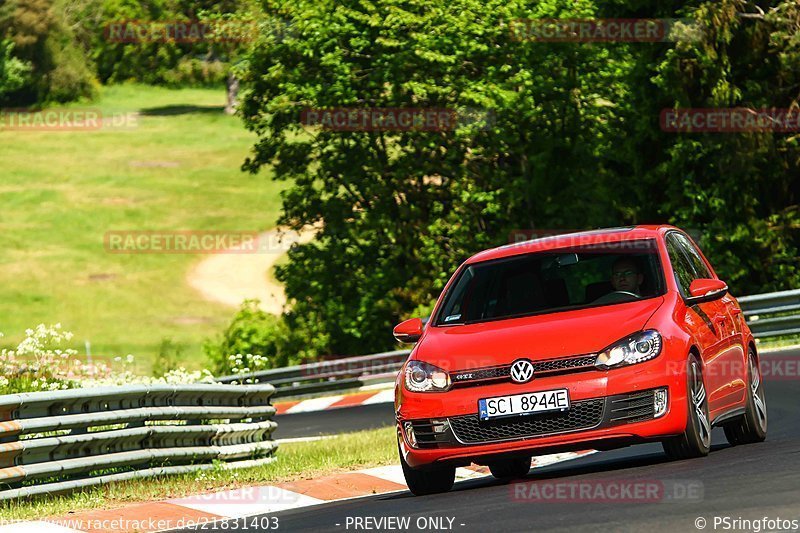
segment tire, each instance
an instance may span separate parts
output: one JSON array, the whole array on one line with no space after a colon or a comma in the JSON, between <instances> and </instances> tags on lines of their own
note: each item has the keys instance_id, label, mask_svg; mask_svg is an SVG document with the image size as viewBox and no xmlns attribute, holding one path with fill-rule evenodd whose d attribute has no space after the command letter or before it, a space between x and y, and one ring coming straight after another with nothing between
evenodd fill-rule
<instances>
[{"instance_id":1,"label":"tire","mask_svg":"<svg viewBox=\"0 0 800 533\"><path fill-rule=\"evenodd\" d=\"M687 401L688 417L686 429L683 434L666 440L662 442L665 453L670 460L677 460L701 457L708 455L711 445L711 428L708 407L708 401L700 363L696 355L691 354L687 364Z\"/></svg>"},{"instance_id":2,"label":"tire","mask_svg":"<svg viewBox=\"0 0 800 533\"><path fill-rule=\"evenodd\" d=\"M488 465L492 475L499 480L508 481L521 478L526 476L530 470L531 466L531 457L521 458L508 459L491 463Z\"/></svg>"},{"instance_id":3,"label":"tire","mask_svg":"<svg viewBox=\"0 0 800 533\"><path fill-rule=\"evenodd\" d=\"M763 380L753 352L748 350L748 372L747 376L748 384L745 413L742 417L723 425L724 432L728 441L731 445L749 444L764 441L766 437L768 416Z\"/></svg>"},{"instance_id":4,"label":"tire","mask_svg":"<svg viewBox=\"0 0 800 533\"><path fill-rule=\"evenodd\" d=\"M398 451L403 473L409 489L414 496L421 496L447 492L451 489L454 483L455 475L455 467L440 467L422 470L416 470L410 467L404 459L398 441Z\"/></svg>"}]
</instances>

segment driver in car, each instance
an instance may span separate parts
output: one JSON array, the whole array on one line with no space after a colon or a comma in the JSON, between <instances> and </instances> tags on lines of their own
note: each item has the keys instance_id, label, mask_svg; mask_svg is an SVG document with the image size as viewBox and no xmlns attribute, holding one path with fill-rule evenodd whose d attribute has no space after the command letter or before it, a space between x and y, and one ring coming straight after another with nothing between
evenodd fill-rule
<instances>
[{"instance_id":1,"label":"driver in car","mask_svg":"<svg viewBox=\"0 0 800 533\"><path fill-rule=\"evenodd\" d=\"M640 287L644 280L644 276L641 272L636 261L630 258L622 257L615 261L612 267L611 284L615 291L623 291L635 294L640 296Z\"/></svg>"}]
</instances>

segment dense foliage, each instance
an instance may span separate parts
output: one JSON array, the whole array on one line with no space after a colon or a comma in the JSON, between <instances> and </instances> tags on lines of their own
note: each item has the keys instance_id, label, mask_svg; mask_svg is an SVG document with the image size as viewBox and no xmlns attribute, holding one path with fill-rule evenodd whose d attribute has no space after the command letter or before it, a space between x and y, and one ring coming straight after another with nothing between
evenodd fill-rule
<instances>
[{"instance_id":1,"label":"dense foliage","mask_svg":"<svg viewBox=\"0 0 800 533\"><path fill-rule=\"evenodd\" d=\"M90 0L81 15L76 17L88 31L86 36L99 79L104 82L136 81L163 85L219 85L225 81L231 62L240 48L247 45L248 35L239 35L243 41L232 41L212 37L197 39L119 41L113 37L112 27L132 21L151 21L167 23L186 22L188 29L198 28L201 23L211 24L224 16L230 18L237 17L244 22L256 20L259 15L257 4L248 0L228 0L221 2L210 0L153 0L146 2L127 0Z\"/></svg>"},{"instance_id":2,"label":"dense foliage","mask_svg":"<svg viewBox=\"0 0 800 533\"><path fill-rule=\"evenodd\" d=\"M676 224L699 229L703 236L701 242L721 275L739 294L795 288L800 280L799 250L800 244L800 150L798 133L670 134L638 126L628 145L635 156L632 163L642 181L637 200L639 216L658 217ZM647 87L649 91L634 94L634 108L650 114L663 107L727 108L731 107L768 108L797 108L800 91L800 4L793 1L775 2L773 8L764 3L765 15L756 3L734 0L706 3L692 13L705 28L706 39L698 46L679 46L668 50L649 64L646 57L638 57L640 76L634 78L635 86Z\"/></svg>"},{"instance_id":3,"label":"dense foliage","mask_svg":"<svg viewBox=\"0 0 800 533\"><path fill-rule=\"evenodd\" d=\"M0 5L0 40L6 40L14 44L13 48L5 48L6 61L0 62L18 65L12 79L17 80L9 90L0 90L0 103L7 102L19 105L28 105L36 103L63 102L93 95L95 87L93 76L83 49L77 43L66 12L60 0L10 0ZM25 65L24 76L20 80L19 62ZM0 86L8 84L4 78L0 78ZM4 55L0 45L0 58Z\"/></svg>"},{"instance_id":4,"label":"dense foliage","mask_svg":"<svg viewBox=\"0 0 800 533\"><path fill-rule=\"evenodd\" d=\"M66 102L93 95L96 84L132 81L171 86L200 85L220 86L225 83L240 53L248 46L258 29L257 22L269 27L254 0L228 0L221 2L210 0L151 0L144 2L133 0L9 0L0 5L0 104L24 105ZM185 23L185 28L217 27L224 21L227 31L217 38L211 29L207 37L177 39L164 37L157 30L164 25ZM121 26L138 29L150 37L121 38L113 29Z\"/></svg>"},{"instance_id":5,"label":"dense foliage","mask_svg":"<svg viewBox=\"0 0 800 533\"><path fill-rule=\"evenodd\" d=\"M353 0L318 2L268 1L267 13L290 20L294 31L280 42L266 35L248 58L242 113L260 139L244 167L251 171L273 164L276 178L292 184L285 195L282 222L295 228L322 222L323 228L314 242L292 249L290 262L277 272L293 303L283 317L289 335L278 343L301 344L309 354L356 354L391 346L390 327L399 319L426 312L458 263L480 248L506 243L513 228L575 229L648 222L670 222L692 230L724 278L738 294L793 287L800 281L798 223L798 135L781 133L667 133L659 125L660 110L673 107L790 107L797 104L800 55L798 6L794 0L770 3L729 0L702 2L609 1L541 2L460 0ZM618 43L556 43L514 39L507 23L517 18L694 17L703 29L700 42ZM299 119L304 108L491 108L495 122L490 128L465 125L453 131L336 131L304 127Z\"/></svg>"},{"instance_id":6,"label":"dense foliage","mask_svg":"<svg viewBox=\"0 0 800 533\"><path fill-rule=\"evenodd\" d=\"M17 58L12 56L13 44L9 41L0 41L0 99L6 94L15 92L25 85L27 77L30 71L30 65L23 62Z\"/></svg>"}]
</instances>

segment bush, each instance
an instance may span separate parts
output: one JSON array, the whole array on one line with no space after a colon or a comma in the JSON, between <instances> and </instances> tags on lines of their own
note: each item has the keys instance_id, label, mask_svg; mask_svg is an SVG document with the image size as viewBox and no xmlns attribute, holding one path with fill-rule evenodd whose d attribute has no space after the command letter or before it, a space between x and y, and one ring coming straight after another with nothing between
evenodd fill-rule
<instances>
[{"instance_id":1,"label":"bush","mask_svg":"<svg viewBox=\"0 0 800 533\"><path fill-rule=\"evenodd\" d=\"M261 310L257 300L246 300L236 314L231 323L224 331L221 338L215 341L206 342L204 350L210 362L213 374L220 375L237 374L282 367L299 362L300 354L293 349L294 342L285 325L274 316Z\"/></svg>"},{"instance_id":2,"label":"bush","mask_svg":"<svg viewBox=\"0 0 800 533\"><path fill-rule=\"evenodd\" d=\"M98 84L81 50L74 46L69 35L64 34L57 37L51 35L46 44L52 64L43 78L38 83L39 102L65 103L82 98L90 98L96 95Z\"/></svg>"},{"instance_id":3,"label":"bush","mask_svg":"<svg viewBox=\"0 0 800 533\"><path fill-rule=\"evenodd\" d=\"M152 370L152 374L156 376L161 376L178 369L179 367L178 363L186 349L185 345L179 343L175 343L171 338L163 338L159 347L158 354L153 364Z\"/></svg>"},{"instance_id":4,"label":"bush","mask_svg":"<svg viewBox=\"0 0 800 533\"><path fill-rule=\"evenodd\" d=\"M13 48L13 44L9 41L0 41L0 100L6 94L16 91L23 87L27 81L31 68L30 64L24 62L12 56Z\"/></svg>"},{"instance_id":5,"label":"bush","mask_svg":"<svg viewBox=\"0 0 800 533\"><path fill-rule=\"evenodd\" d=\"M108 30L128 21L201 21L210 25L218 21L257 20L260 14L258 4L249 0L236 0L229 2L185 2L178 0L152 0L148 2L138 2L130 0L80 0L85 3L84 8L75 12L74 21L84 28L83 34L84 46L89 50L95 63L99 79L105 83L136 81L151 84L182 85L221 85L227 76L230 62L238 56L239 48L247 45L247 38L243 43L213 39L184 42L177 40L126 42L108 38ZM94 18L91 25L85 22Z\"/></svg>"},{"instance_id":6,"label":"bush","mask_svg":"<svg viewBox=\"0 0 800 533\"><path fill-rule=\"evenodd\" d=\"M4 349L0 350L0 394L49 391L77 388L139 384L173 384L207 382L213 382L213 377L208 370L188 372L183 367L167 369L161 376L153 377L136 375L133 371L134 356L129 354L126 358L116 357L113 362L119 364L116 369L104 362L80 361L76 350L61 347L73 337L71 332L62 330L61 324L49 325L39 324L36 328L25 330L26 338L12 350Z\"/></svg>"},{"instance_id":7,"label":"bush","mask_svg":"<svg viewBox=\"0 0 800 533\"><path fill-rule=\"evenodd\" d=\"M71 332L63 331L60 324L48 326L41 324L35 328L26 330L26 338L12 350L4 349L0 350L0 391L4 393L47 391L74 388L79 380L107 377L111 374L111 369L104 363L86 363L74 358L78 353L72 349L59 348L73 337Z\"/></svg>"},{"instance_id":8,"label":"bush","mask_svg":"<svg viewBox=\"0 0 800 533\"><path fill-rule=\"evenodd\" d=\"M165 83L173 86L220 86L224 84L228 73L229 67L228 63L215 60L208 60L197 58L183 58L178 63L176 67L163 73L163 78Z\"/></svg>"}]
</instances>

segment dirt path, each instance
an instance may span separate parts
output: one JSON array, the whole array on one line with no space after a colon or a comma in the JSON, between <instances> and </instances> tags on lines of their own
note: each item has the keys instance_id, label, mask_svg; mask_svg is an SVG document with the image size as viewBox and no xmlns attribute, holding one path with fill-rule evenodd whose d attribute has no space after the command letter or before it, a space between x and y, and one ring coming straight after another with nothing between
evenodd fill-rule
<instances>
[{"instance_id":1,"label":"dirt path","mask_svg":"<svg viewBox=\"0 0 800 533\"><path fill-rule=\"evenodd\" d=\"M238 308L245 299L260 299L262 310L274 314L280 314L286 298L282 285L274 280L271 273L274 265L288 250L291 244L309 242L316 231L313 227L298 233L279 228L259 235L258 252L252 253L238 253L234 249L212 255L206 258L194 267L187 275L187 283L199 292L205 299Z\"/></svg>"}]
</instances>

